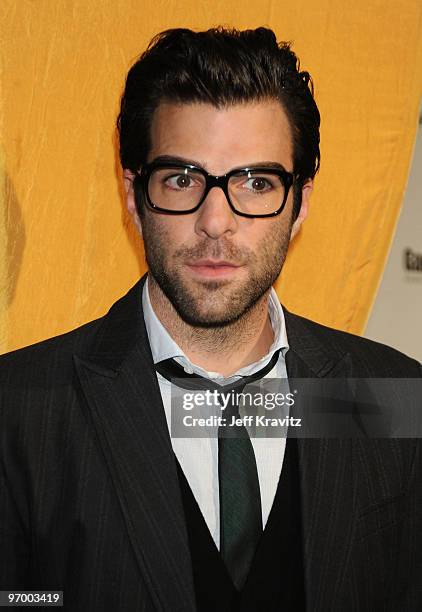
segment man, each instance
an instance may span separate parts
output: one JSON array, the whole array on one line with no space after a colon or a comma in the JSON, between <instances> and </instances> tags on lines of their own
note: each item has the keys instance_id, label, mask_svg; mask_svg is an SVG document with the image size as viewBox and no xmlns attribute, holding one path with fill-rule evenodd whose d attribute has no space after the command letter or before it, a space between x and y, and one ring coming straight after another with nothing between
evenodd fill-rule
<instances>
[{"instance_id":1,"label":"man","mask_svg":"<svg viewBox=\"0 0 422 612\"><path fill-rule=\"evenodd\" d=\"M370 440L357 437L337 439L253 438L242 424L237 427L237 438L225 438L220 425L216 436L172 436L171 381L194 390L243 389L244 383L272 376L282 379L420 378L420 364L387 347L312 323L281 308L272 286L282 268L289 243L305 220L319 158L319 117L307 72L299 72L297 58L286 44L279 45L270 29L240 32L220 29L197 33L182 29L161 33L128 73L118 124L128 208L144 240L149 273L102 318L69 333L2 357L0 365L1 421L0 584L2 589L64 590L65 610L186 612L197 610L415 611L421 609L421 547L415 544L421 526L420 449L416 440ZM234 401L232 418L241 415Z\"/></svg>"}]
</instances>

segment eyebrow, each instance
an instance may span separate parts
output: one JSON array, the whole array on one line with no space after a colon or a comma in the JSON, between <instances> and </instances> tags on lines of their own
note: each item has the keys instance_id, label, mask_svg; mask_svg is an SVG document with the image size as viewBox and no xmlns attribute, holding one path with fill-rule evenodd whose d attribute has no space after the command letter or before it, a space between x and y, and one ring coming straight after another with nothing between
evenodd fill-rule
<instances>
[{"instance_id":1,"label":"eyebrow","mask_svg":"<svg viewBox=\"0 0 422 612\"><path fill-rule=\"evenodd\" d=\"M172 162L184 164L192 165L205 170L205 164L191 159L185 158L178 156L160 155L153 159L150 163L159 162L172 163ZM266 161L253 162L245 164L241 166L236 166L232 169L238 169L246 168L257 169L265 167L269 167L282 170L288 172L284 166L278 162L274 161L270 161L266 160ZM227 170L226 173L227 173L232 170Z\"/></svg>"}]
</instances>

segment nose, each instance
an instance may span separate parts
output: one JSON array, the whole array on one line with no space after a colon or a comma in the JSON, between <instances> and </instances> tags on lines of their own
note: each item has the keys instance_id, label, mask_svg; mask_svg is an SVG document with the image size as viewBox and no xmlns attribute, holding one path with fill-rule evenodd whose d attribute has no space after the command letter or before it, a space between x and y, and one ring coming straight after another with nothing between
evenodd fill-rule
<instances>
[{"instance_id":1,"label":"nose","mask_svg":"<svg viewBox=\"0 0 422 612\"><path fill-rule=\"evenodd\" d=\"M195 232L202 236L206 235L211 238L216 239L227 233L234 234L237 230L239 217L233 212L223 191L220 187L212 187L208 193L197 214L198 214L195 225Z\"/></svg>"}]
</instances>

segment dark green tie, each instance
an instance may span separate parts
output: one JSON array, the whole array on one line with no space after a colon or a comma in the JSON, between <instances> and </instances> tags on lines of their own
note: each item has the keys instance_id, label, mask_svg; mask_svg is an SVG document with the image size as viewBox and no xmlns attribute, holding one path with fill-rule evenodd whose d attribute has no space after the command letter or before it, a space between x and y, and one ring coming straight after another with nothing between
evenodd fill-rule
<instances>
[{"instance_id":1,"label":"dark green tie","mask_svg":"<svg viewBox=\"0 0 422 612\"><path fill-rule=\"evenodd\" d=\"M239 418L239 408L235 400L225 409L226 424L218 428L218 456L220 515L220 552L229 573L236 588L240 591L246 580L258 543L263 531L260 489L254 450L245 425L228 426L232 421L232 417ZM172 358L156 364L156 370L169 381L175 380L179 387L183 379L183 387L188 389L217 391L236 400L237 394L242 392L246 385L264 377L278 361L279 351L276 351L269 363L263 368L252 375L243 377L231 385L219 386L211 380L195 374L189 374Z\"/></svg>"},{"instance_id":2,"label":"dark green tie","mask_svg":"<svg viewBox=\"0 0 422 612\"><path fill-rule=\"evenodd\" d=\"M245 425L226 425L218 428L218 463L220 507L220 552L234 584L239 591L242 587L248 574L256 548L262 533L262 515L260 489L255 456L252 444ZM233 417L240 418L238 404L234 403L225 410L226 423L231 422Z\"/></svg>"}]
</instances>

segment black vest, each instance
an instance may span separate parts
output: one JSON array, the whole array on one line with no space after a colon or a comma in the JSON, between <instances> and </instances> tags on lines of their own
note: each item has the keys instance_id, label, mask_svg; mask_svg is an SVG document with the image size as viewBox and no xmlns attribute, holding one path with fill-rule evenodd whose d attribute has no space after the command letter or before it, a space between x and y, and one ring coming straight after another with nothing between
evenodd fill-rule
<instances>
[{"instance_id":1,"label":"black vest","mask_svg":"<svg viewBox=\"0 0 422 612\"><path fill-rule=\"evenodd\" d=\"M179 463L177 463L192 561L195 592L198 612L301 612L305 610L304 578L300 513L300 494L297 443L296 439L288 438L283 462L283 466L271 512L254 557L248 577L242 591L238 592L233 585L201 512Z\"/></svg>"}]
</instances>

